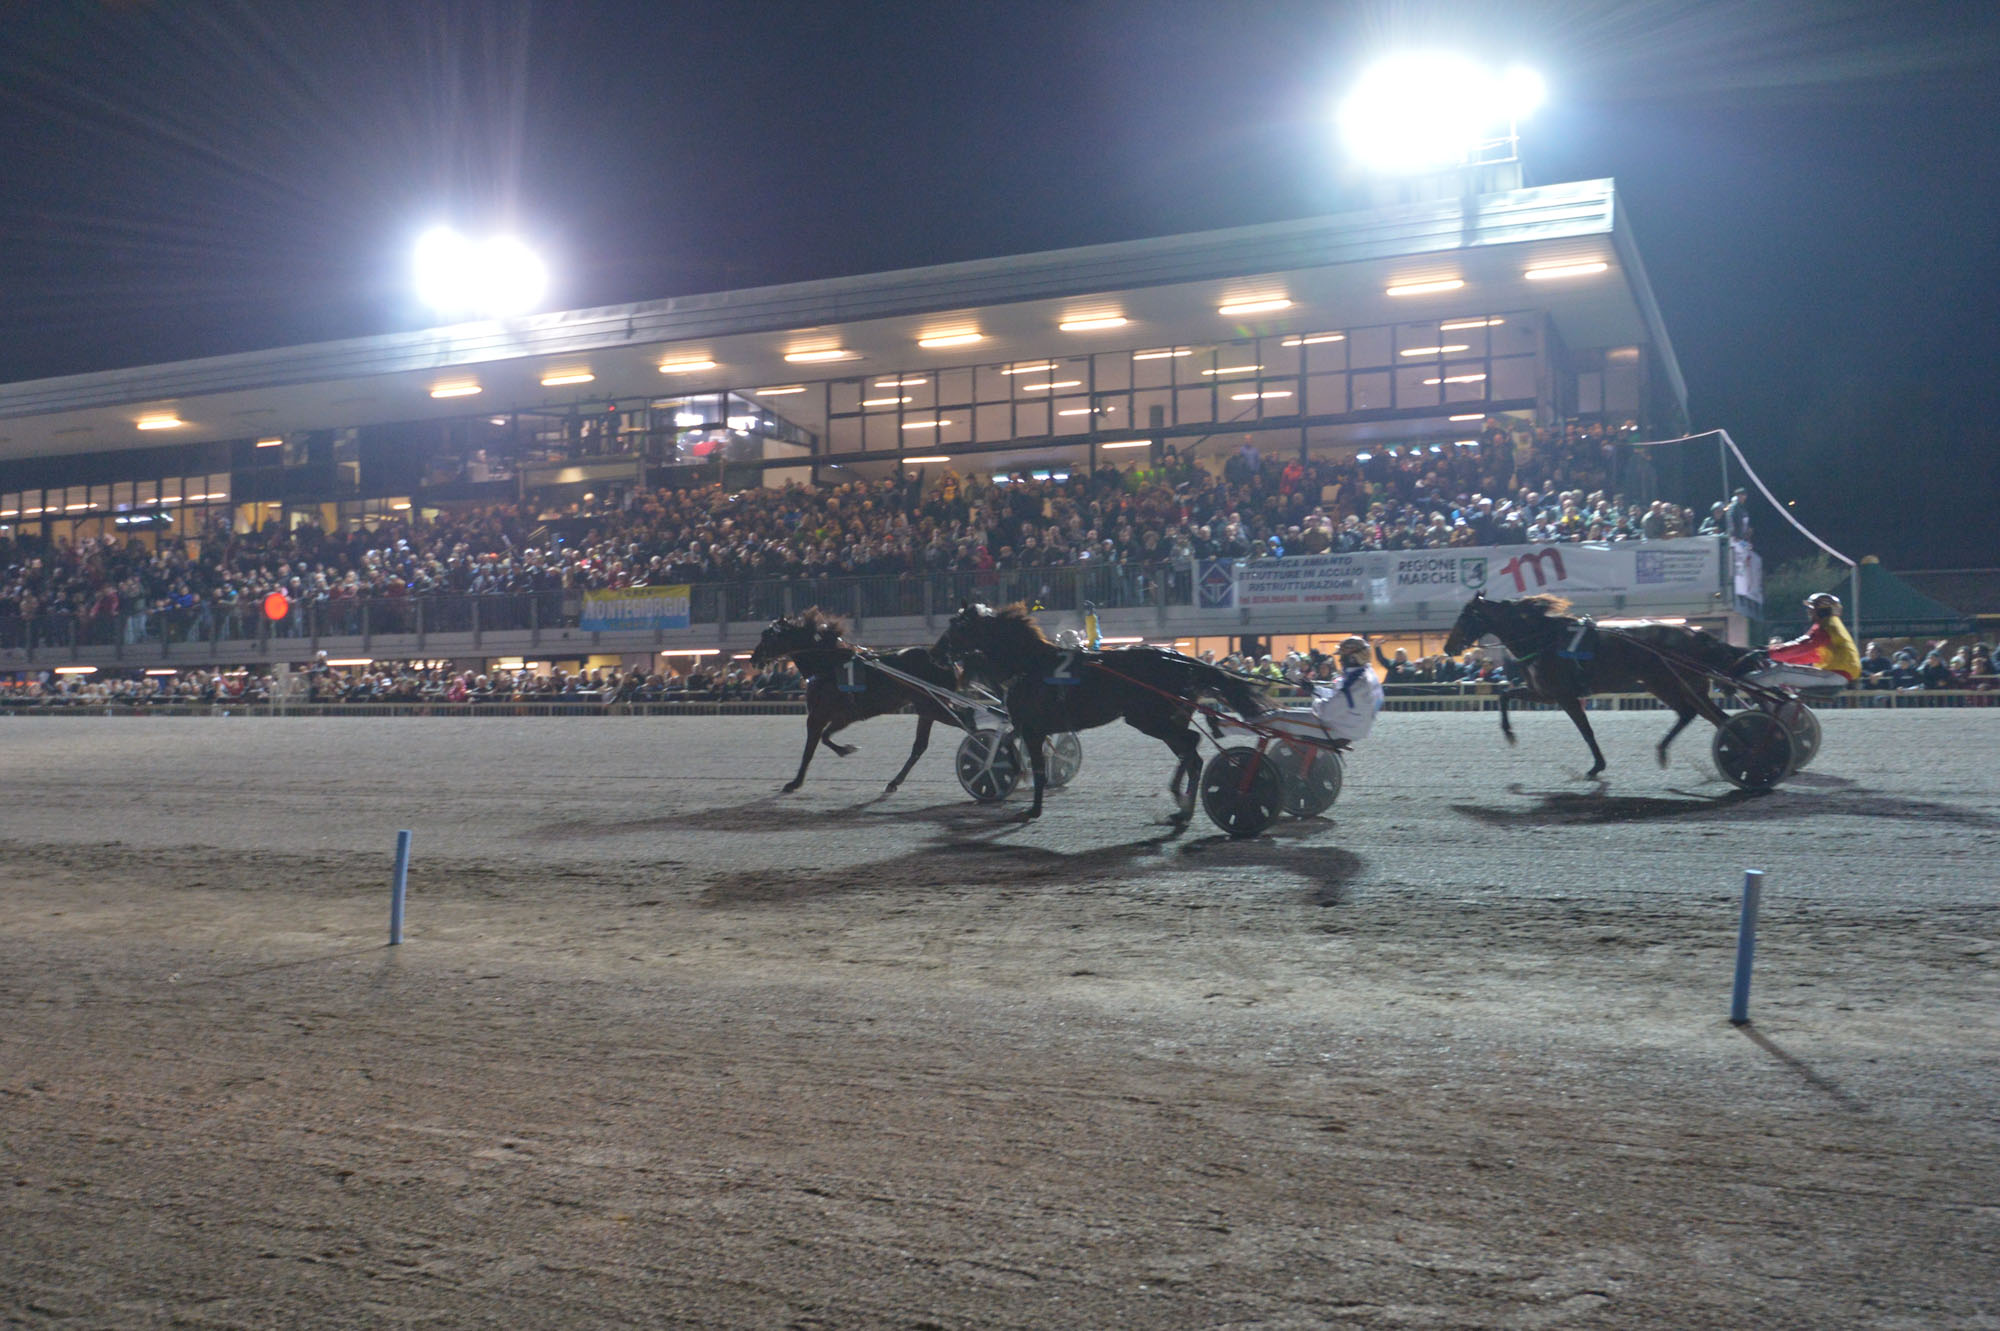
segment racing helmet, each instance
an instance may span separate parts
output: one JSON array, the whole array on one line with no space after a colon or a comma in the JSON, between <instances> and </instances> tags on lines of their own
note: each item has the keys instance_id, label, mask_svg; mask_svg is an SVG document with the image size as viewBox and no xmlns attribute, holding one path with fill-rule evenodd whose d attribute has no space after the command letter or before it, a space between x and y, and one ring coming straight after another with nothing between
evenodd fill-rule
<instances>
[{"instance_id":1,"label":"racing helmet","mask_svg":"<svg viewBox=\"0 0 2000 1331\"><path fill-rule=\"evenodd\" d=\"M1816 614L1823 612L1834 614L1840 613L1842 606L1840 599L1831 593L1821 592L1809 596L1804 603L1807 608Z\"/></svg>"},{"instance_id":2,"label":"racing helmet","mask_svg":"<svg viewBox=\"0 0 2000 1331\"><path fill-rule=\"evenodd\" d=\"M1337 646L1336 653L1342 659L1358 655L1365 658L1371 650L1369 640L1359 635L1350 635Z\"/></svg>"}]
</instances>

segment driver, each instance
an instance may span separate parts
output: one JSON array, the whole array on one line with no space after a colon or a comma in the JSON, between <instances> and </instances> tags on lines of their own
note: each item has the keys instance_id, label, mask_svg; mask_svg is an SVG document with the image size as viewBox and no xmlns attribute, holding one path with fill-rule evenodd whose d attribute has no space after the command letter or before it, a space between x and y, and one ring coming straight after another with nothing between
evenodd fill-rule
<instances>
[{"instance_id":1,"label":"driver","mask_svg":"<svg viewBox=\"0 0 2000 1331\"><path fill-rule=\"evenodd\" d=\"M1809 596L1804 603L1812 619L1806 634L1768 649L1766 655L1776 664L1749 677L1757 683L1804 688L1826 687L1845 688L1861 675L1860 655L1854 639L1840 618L1841 603L1838 597L1824 592Z\"/></svg>"},{"instance_id":2,"label":"driver","mask_svg":"<svg viewBox=\"0 0 2000 1331\"><path fill-rule=\"evenodd\" d=\"M1315 696L1310 706L1269 711L1257 718L1256 729L1276 731L1280 735L1324 743L1331 740L1342 750L1368 735L1385 699L1384 687L1369 664L1371 646L1367 639L1357 635L1344 639L1335 651L1342 670L1336 679L1310 682ZM1214 728L1219 737L1222 729L1252 730L1241 723L1224 722ZM1325 659L1315 652L1315 660Z\"/></svg>"}]
</instances>

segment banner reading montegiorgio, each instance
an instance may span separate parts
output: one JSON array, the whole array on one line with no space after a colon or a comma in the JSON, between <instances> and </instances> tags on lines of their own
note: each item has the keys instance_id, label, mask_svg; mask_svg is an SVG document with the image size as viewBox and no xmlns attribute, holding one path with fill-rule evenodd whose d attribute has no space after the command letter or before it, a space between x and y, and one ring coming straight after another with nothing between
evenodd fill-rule
<instances>
[{"instance_id":1,"label":"banner reading montegiorgio","mask_svg":"<svg viewBox=\"0 0 2000 1331\"><path fill-rule=\"evenodd\" d=\"M585 592L580 628L591 631L679 629L690 627L690 585L628 588Z\"/></svg>"},{"instance_id":2,"label":"banner reading montegiorgio","mask_svg":"<svg viewBox=\"0 0 2000 1331\"><path fill-rule=\"evenodd\" d=\"M1590 597L1619 596L1635 607L1649 602L1678 604L1719 589L1722 553L1715 537L1661 541L1584 544L1572 543L1335 554L1237 562L1206 562L1198 569L1199 605L1206 609L1254 609L1293 606L1400 607L1426 603L1457 604L1482 591L1495 598L1513 598L1540 593Z\"/></svg>"}]
</instances>

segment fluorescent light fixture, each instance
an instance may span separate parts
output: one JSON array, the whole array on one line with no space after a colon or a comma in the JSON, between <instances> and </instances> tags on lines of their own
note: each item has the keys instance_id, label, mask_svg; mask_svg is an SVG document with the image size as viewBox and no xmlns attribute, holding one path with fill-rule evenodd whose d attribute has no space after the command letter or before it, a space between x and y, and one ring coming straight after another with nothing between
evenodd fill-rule
<instances>
[{"instance_id":1,"label":"fluorescent light fixture","mask_svg":"<svg viewBox=\"0 0 2000 1331\"><path fill-rule=\"evenodd\" d=\"M496 426L504 426L508 424L508 418L504 416L494 416L489 418L489 424Z\"/></svg>"},{"instance_id":2,"label":"fluorescent light fixture","mask_svg":"<svg viewBox=\"0 0 2000 1331\"><path fill-rule=\"evenodd\" d=\"M1372 459L1372 453L1365 451L1361 451L1354 454L1354 461L1359 462L1366 462Z\"/></svg>"},{"instance_id":3,"label":"fluorescent light fixture","mask_svg":"<svg viewBox=\"0 0 2000 1331\"><path fill-rule=\"evenodd\" d=\"M1441 384L1456 384L1481 382L1487 379L1486 373L1451 376L1445 376L1441 378L1430 378L1423 381L1426 386L1435 386Z\"/></svg>"},{"instance_id":4,"label":"fluorescent light fixture","mask_svg":"<svg viewBox=\"0 0 2000 1331\"><path fill-rule=\"evenodd\" d=\"M140 430L154 430L178 428L186 423L172 413L140 417L136 422L136 428Z\"/></svg>"},{"instance_id":5,"label":"fluorescent light fixture","mask_svg":"<svg viewBox=\"0 0 2000 1331\"><path fill-rule=\"evenodd\" d=\"M1068 332L1084 332L1114 329L1125 326L1129 321L1126 317L1119 315L1107 315L1072 319L1058 322L1059 331Z\"/></svg>"},{"instance_id":6,"label":"fluorescent light fixture","mask_svg":"<svg viewBox=\"0 0 2000 1331\"><path fill-rule=\"evenodd\" d=\"M936 428L953 424L948 418L929 421L905 422L901 425L902 429L906 430Z\"/></svg>"},{"instance_id":7,"label":"fluorescent light fixture","mask_svg":"<svg viewBox=\"0 0 2000 1331\"><path fill-rule=\"evenodd\" d=\"M1242 365L1204 369L1201 374L1208 376L1255 372L1261 370L1264 366L1257 364Z\"/></svg>"},{"instance_id":8,"label":"fluorescent light fixture","mask_svg":"<svg viewBox=\"0 0 2000 1331\"><path fill-rule=\"evenodd\" d=\"M149 668L143 673L148 676L159 677L169 677L177 675L179 671L175 668Z\"/></svg>"},{"instance_id":9,"label":"fluorescent light fixture","mask_svg":"<svg viewBox=\"0 0 2000 1331\"><path fill-rule=\"evenodd\" d=\"M766 396L786 395L802 393L806 391L806 387L802 385L787 385L761 388L751 390L755 395Z\"/></svg>"},{"instance_id":10,"label":"fluorescent light fixture","mask_svg":"<svg viewBox=\"0 0 2000 1331\"><path fill-rule=\"evenodd\" d=\"M696 427L704 424L706 419L700 412L677 412L674 419L676 427L687 428Z\"/></svg>"},{"instance_id":11,"label":"fluorescent light fixture","mask_svg":"<svg viewBox=\"0 0 2000 1331\"><path fill-rule=\"evenodd\" d=\"M1218 313L1224 316L1235 316L1271 312L1290 308L1293 303L1290 299L1282 297L1267 297L1227 303L1218 307Z\"/></svg>"},{"instance_id":12,"label":"fluorescent light fixture","mask_svg":"<svg viewBox=\"0 0 2000 1331\"><path fill-rule=\"evenodd\" d=\"M785 361L793 363L818 363L858 359L860 354L843 348L823 348L795 351L785 353Z\"/></svg>"},{"instance_id":13,"label":"fluorescent light fixture","mask_svg":"<svg viewBox=\"0 0 2000 1331\"><path fill-rule=\"evenodd\" d=\"M896 378L879 379L873 382L875 387L895 387L920 386L929 383L928 377L918 377Z\"/></svg>"},{"instance_id":14,"label":"fluorescent light fixture","mask_svg":"<svg viewBox=\"0 0 2000 1331\"><path fill-rule=\"evenodd\" d=\"M1392 284L1385 289L1385 294L1394 297L1440 293L1462 289L1466 284L1462 278L1443 278Z\"/></svg>"},{"instance_id":15,"label":"fluorescent light fixture","mask_svg":"<svg viewBox=\"0 0 2000 1331\"><path fill-rule=\"evenodd\" d=\"M392 511L406 511L412 508L411 502L407 500L391 501L390 507Z\"/></svg>"},{"instance_id":16,"label":"fluorescent light fixture","mask_svg":"<svg viewBox=\"0 0 2000 1331\"><path fill-rule=\"evenodd\" d=\"M82 665L55 666L53 674L70 676L87 675L97 673L98 668L94 666Z\"/></svg>"},{"instance_id":17,"label":"fluorescent light fixture","mask_svg":"<svg viewBox=\"0 0 2000 1331\"><path fill-rule=\"evenodd\" d=\"M1133 360L1138 361L1189 356L1194 353L1191 348L1171 348L1137 352L1133 353Z\"/></svg>"},{"instance_id":18,"label":"fluorescent light fixture","mask_svg":"<svg viewBox=\"0 0 2000 1331\"><path fill-rule=\"evenodd\" d=\"M1288 398L1293 396L1292 392L1283 390L1275 390L1254 393L1232 394L1231 401L1252 401L1261 399Z\"/></svg>"},{"instance_id":19,"label":"fluorescent light fixture","mask_svg":"<svg viewBox=\"0 0 2000 1331\"><path fill-rule=\"evenodd\" d=\"M928 456L907 457L902 460L906 463L918 464L933 463L946 463L952 460L949 455L930 455Z\"/></svg>"},{"instance_id":20,"label":"fluorescent light fixture","mask_svg":"<svg viewBox=\"0 0 2000 1331\"><path fill-rule=\"evenodd\" d=\"M1069 380L1040 384L1024 385L1017 385L1020 392L1033 392L1048 391L1081 386L1083 381L1075 380Z\"/></svg>"},{"instance_id":21,"label":"fluorescent light fixture","mask_svg":"<svg viewBox=\"0 0 2000 1331\"><path fill-rule=\"evenodd\" d=\"M330 659L327 664L334 667L365 667L374 664L374 658L341 658L339 659Z\"/></svg>"},{"instance_id":22,"label":"fluorescent light fixture","mask_svg":"<svg viewBox=\"0 0 2000 1331\"><path fill-rule=\"evenodd\" d=\"M1439 327L1440 331L1452 331L1475 328L1498 326L1505 324L1505 319L1500 317L1460 320L1440 323Z\"/></svg>"},{"instance_id":23,"label":"fluorescent light fixture","mask_svg":"<svg viewBox=\"0 0 2000 1331\"><path fill-rule=\"evenodd\" d=\"M1059 417L1069 417L1090 415L1101 409L1086 407L1060 410L1055 413Z\"/></svg>"},{"instance_id":24,"label":"fluorescent light fixture","mask_svg":"<svg viewBox=\"0 0 2000 1331\"><path fill-rule=\"evenodd\" d=\"M1601 260L1529 268L1523 272L1523 277L1529 280L1547 280L1595 274L1607 271L1610 264Z\"/></svg>"},{"instance_id":25,"label":"fluorescent light fixture","mask_svg":"<svg viewBox=\"0 0 2000 1331\"><path fill-rule=\"evenodd\" d=\"M1470 349L1469 344L1452 344L1428 347L1408 348L1400 350L1401 356L1432 356L1462 352Z\"/></svg>"},{"instance_id":26,"label":"fluorescent light fixture","mask_svg":"<svg viewBox=\"0 0 2000 1331\"><path fill-rule=\"evenodd\" d=\"M1007 376L1028 373L1039 373L1053 371L1059 369L1059 363L1051 361L1045 361L1036 363L1002 368L1001 373Z\"/></svg>"},{"instance_id":27,"label":"fluorescent light fixture","mask_svg":"<svg viewBox=\"0 0 2000 1331\"><path fill-rule=\"evenodd\" d=\"M1125 645L1138 644L1144 641L1142 637L1134 636L1101 636L1098 641L1104 645Z\"/></svg>"},{"instance_id":28,"label":"fluorescent light fixture","mask_svg":"<svg viewBox=\"0 0 2000 1331\"><path fill-rule=\"evenodd\" d=\"M1448 421L1453 422L1481 421L1485 419L1485 413L1471 413L1448 416Z\"/></svg>"},{"instance_id":29,"label":"fluorescent light fixture","mask_svg":"<svg viewBox=\"0 0 2000 1331\"><path fill-rule=\"evenodd\" d=\"M984 340L984 335L976 331L961 331L926 336L918 338L918 346L925 348L946 348L973 344Z\"/></svg>"},{"instance_id":30,"label":"fluorescent light fixture","mask_svg":"<svg viewBox=\"0 0 2000 1331\"><path fill-rule=\"evenodd\" d=\"M717 362L707 358L695 357L660 362L657 367L660 373L667 374L689 373L710 370L717 367Z\"/></svg>"},{"instance_id":31,"label":"fluorescent light fixture","mask_svg":"<svg viewBox=\"0 0 2000 1331\"><path fill-rule=\"evenodd\" d=\"M1100 445L1100 448L1107 450L1150 447L1154 441L1150 440L1132 440L1126 441L1108 442Z\"/></svg>"},{"instance_id":32,"label":"fluorescent light fixture","mask_svg":"<svg viewBox=\"0 0 2000 1331\"><path fill-rule=\"evenodd\" d=\"M860 405L865 408L872 407L893 406L908 403L914 400L909 396L890 397L861 400Z\"/></svg>"},{"instance_id":33,"label":"fluorescent light fixture","mask_svg":"<svg viewBox=\"0 0 2000 1331\"><path fill-rule=\"evenodd\" d=\"M451 383L437 385L429 389L429 395L434 399L445 399L477 395L483 390L478 383Z\"/></svg>"},{"instance_id":34,"label":"fluorescent light fixture","mask_svg":"<svg viewBox=\"0 0 2000 1331\"><path fill-rule=\"evenodd\" d=\"M86 502L80 502L66 505L63 511L68 512L82 511L87 509L91 506ZM205 499L206 495L198 497Z\"/></svg>"},{"instance_id":35,"label":"fluorescent light fixture","mask_svg":"<svg viewBox=\"0 0 2000 1331\"><path fill-rule=\"evenodd\" d=\"M1463 447L1467 448L1479 446L1479 441L1474 439L1462 439L1453 442L1456 447Z\"/></svg>"},{"instance_id":36,"label":"fluorescent light fixture","mask_svg":"<svg viewBox=\"0 0 2000 1331\"><path fill-rule=\"evenodd\" d=\"M698 657L716 655L720 655L720 649L670 649L660 651L659 655L669 657Z\"/></svg>"},{"instance_id":37,"label":"fluorescent light fixture","mask_svg":"<svg viewBox=\"0 0 2000 1331\"><path fill-rule=\"evenodd\" d=\"M281 446L284 441L282 438L263 438L256 441L256 448L268 448Z\"/></svg>"},{"instance_id":38,"label":"fluorescent light fixture","mask_svg":"<svg viewBox=\"0 0 2000 1331\"><path fill-rule=\"evenodd\" d=\"M1346 335L1342 333L1327 333L1286 339L1279 344L1284 347L1294 347L1304 345L1315 345L1345 340Z\"/></svg>"},{"instance_id":39,"label":"fluorescent light fixture","mask_svg":"<svg viewBox=\"0 0 2000 1331\"><path fill-rule=\"evenodd\" d=\"M579 370L554 373L541 378L540 382L543 387L553 387L593 382L596 375L586 370Z\"/></svg>"}]
</instances>

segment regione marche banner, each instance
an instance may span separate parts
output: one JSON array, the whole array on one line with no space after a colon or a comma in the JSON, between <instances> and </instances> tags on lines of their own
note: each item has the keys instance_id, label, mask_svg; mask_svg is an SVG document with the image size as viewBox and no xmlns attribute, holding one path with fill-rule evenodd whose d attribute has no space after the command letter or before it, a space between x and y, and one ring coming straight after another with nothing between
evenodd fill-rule
<instances>
[{"instance_id":1,"label":"regione marche banner","mask_svg":"<svg viewBox=\"0 0 2000 1331\"><path fill-rule=\"evenodd\" d=\"M656 587L639 587L585 592L580 628L592 631L679 629L690 627L690 585L682 584Z\"/></svg>"},{"instance_id":2,"label":"regione marche banner","mask_svg":"<svg viewBox=\"0 0 2000 1331\"><path fill-rule=\"evenodd\" d=\"M1719 588L1722 553L1717 538L1695 538L1652 542L1566 543L1320 555L1249 561L1205 561L1197 567L1197 601L1203 609L1251 609L1315 606L1390 608L1441 602L1455 605L1482 591L1491 597L1510 599L1541 593L1596 599L1620 595L1632 606L1649 602L1681 604Z\"/></svg>"}]
</instances>

